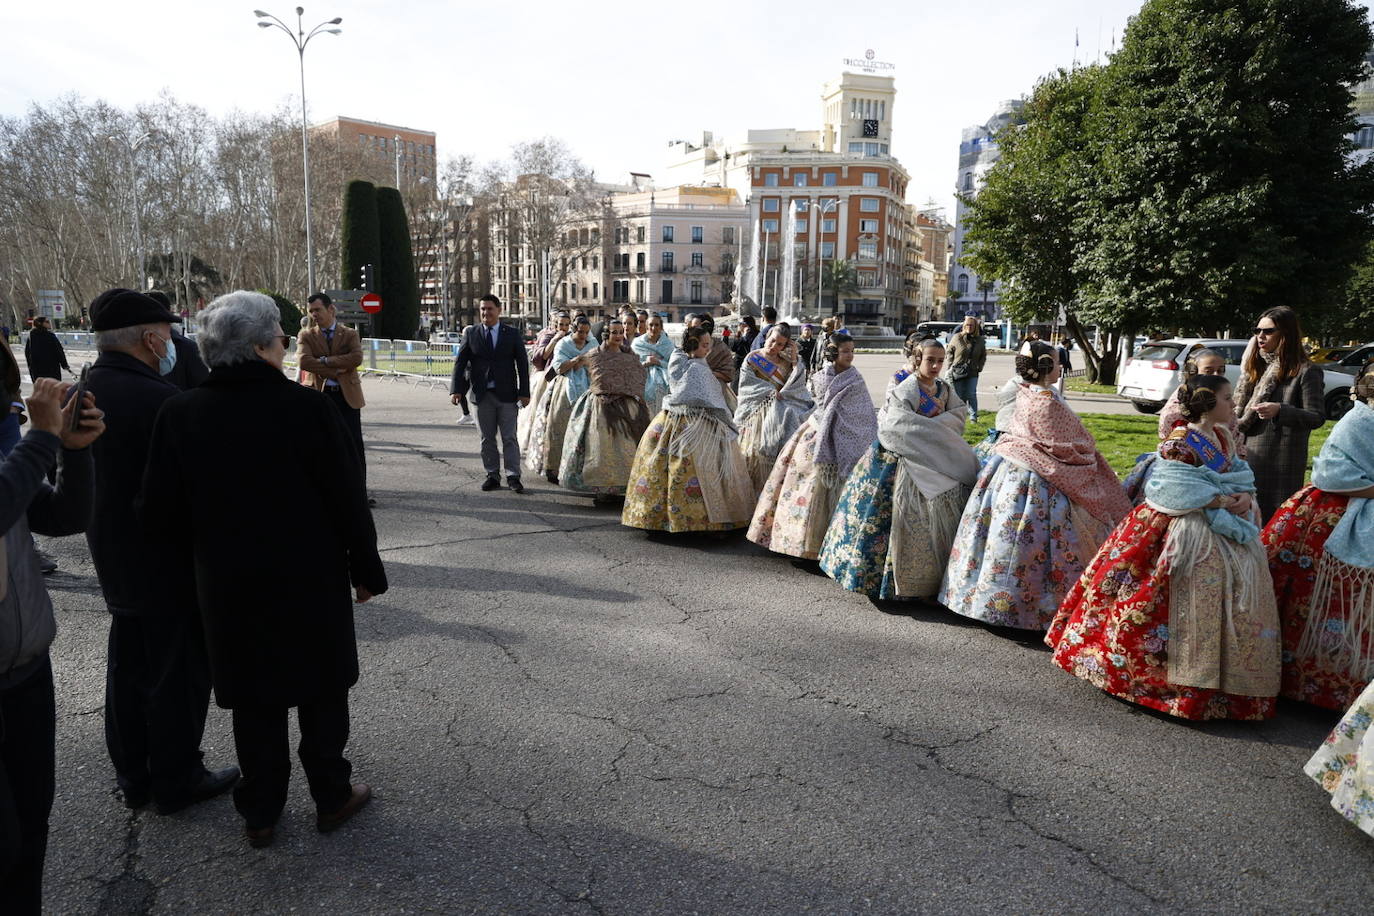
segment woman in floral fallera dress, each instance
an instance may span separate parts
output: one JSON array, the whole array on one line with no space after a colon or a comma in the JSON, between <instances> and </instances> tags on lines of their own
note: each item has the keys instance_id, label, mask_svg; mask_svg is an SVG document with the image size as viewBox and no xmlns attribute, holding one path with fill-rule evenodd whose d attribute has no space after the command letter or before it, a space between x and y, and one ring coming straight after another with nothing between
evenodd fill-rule
<instances>
[{"instance_id":1,"label":"woman in floral fallera dress","mask_svg":"<svg viewBox=\"0 0 1374 916\"><path fill-rule=\"evenodd\" d=\"M1312 482L1280 506L1263 533L1283 627L1283 696L1337 711L1346 708L1374 677L1374 407L1374 363L1366 365L1352 388L1356 404L1336 425L1314 463Z\"/></svg>"},{"instance_id":2,"label":"woman in floral fallera dress","mask_svg":"<svg viewBox=\"0 0 1374 916\"><path fill-rule=\"evenodd\" d=\"M824 351L825 366L811 380L818 406L781 450L757 506L748 535L749 539L775 552L804 559L817 559L843 484L853 466L879 432L871 398L858 370L853 368L854 342L848 335L834 335Z\"/></svg>"},{"instance_id":3,"label":"woman in floral fallera dress","mask_svg":"<svg viewBox=\"0 0 1374 916\"><path fill-rule=\"evenodd\" d=\"M938 378L946 350L932 337L920 343L917 372L892 389L878 427L878 439L854 468L845 484L820 553L820 568L844 587L872 598L893 599L929 598L938 591L946 559L970 489L978 473L977 459L963 437L968 410L949 384Z\"/></svg>"},{"instance_id":4,"label":"woman in floral fallera dress","mask_svg":"<svg viewBox=\"0 0 1374 916\"><path fill-rule=\"evenodd\" d=\"M606 338L600 349L586 358L590 386L574 406L568 424L559 472L560 485L569 490L595 493L599 502L606 502L624 494L638 444L650 420L643 398L646 373L637 356L623 349L626 325L619 318L607 322Z\"/></svg>"},{"instance_id":5,"label":"woman in floral fallera dress","mask_svg":"<svg viewBox=\"0 0 1374 916\"><path fill-rule=\"evenodd\" d=\"M1038 630L1047 629L1062 600L1106 536L1130 508L1119 481L1081 421L1051 387L1061 374L1057 352L1048 344L1037 340L1024 342L1015 363L1020 380L1014 414L994 446L992 456L980 474L964 513L948 562L938 601L958 614L995 625Z\"/></svg>"},{"instance_id":6,"label":"woman in floral fallera dress","mask_svg":"<svg viewBox=\"0 0 1374 916\"><path fill-rule=\"evenodd\" d=\"M753 489L737 441L737 433L719 382L705 360L711 341L706 331L694 328L685 331L682 348L673 353L669 363L670 391L661 410L639 442L630 474L621 522L625 526L655 531L725 531L748 526L754 507Z\"/></svg>"},{"instance_id":7,"label":"woman in floral fallera dress","mask_svg":"<svg viewBox=\"0 0 1374 916\"><path fill-rule=\"evenodd\" d=\"M739 372L737 405L734 414L734 422L739 431L739 444L750 473L756 499L762 493L780 451L813 408L814 402L806 384L807 376L790 338L790 328L784 324L777 324L769 331L764 347L750 352L744 359Z\"/></svg>"},{"instance_id":8,"label":"woman in floral fallera dress","mask_svg":"<svg viewBox=\"0 0 1374 916\"><path fill-rule=\"evenodd\" d=\"M1374 837L1374 730L1370 727L1374 718L1374 684L1370 685L1356 700L1304 768L1305 773L1331 795L1331 806L1362 831Z\"/></svg>"},{"instance_id":9,"label":"woman in floral fallera dress","mask_svg":"<svg viewBox=\"0 0 1374 916\"><path fill-rule=\"evenodd\" d=\"M1147 487L1146 500L1115 529L1066 598L1046 637L1059 667L1116 697L1185 719L1263 719L1273 716L1280 678L1278 614L1257 525L1254 474L1235 454L1225 423L1233 408L1230 383L1223 377L1197 376L1186 383L1179 401L1188 426L1173 430L1160 446L1158 463Z\"/></svg>"}]
</instances>

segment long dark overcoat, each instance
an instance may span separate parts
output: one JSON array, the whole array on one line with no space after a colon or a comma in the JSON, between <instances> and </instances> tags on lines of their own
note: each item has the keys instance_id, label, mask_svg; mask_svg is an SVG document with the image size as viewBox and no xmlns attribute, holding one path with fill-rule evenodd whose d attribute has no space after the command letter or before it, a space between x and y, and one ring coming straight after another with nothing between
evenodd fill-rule
<instances>
[{"instance_id":1,"label":"long dark overcoat","mask_svg":"<svg viewBox=\"0 0 1374 916\"><path fill-rule=\"evenodd\" d=\"M339 693L357 682L359 671L350 585L362 585L377 596L388 588L359 466L338 411L321 393L294 383L267 362L253 361L214 369L203 385L168 399L156 420L140 501L140 515L150 536L161 530L169 562L192 562L217 702L221 707L288 706Z\"/></svg>"}]
</instances>

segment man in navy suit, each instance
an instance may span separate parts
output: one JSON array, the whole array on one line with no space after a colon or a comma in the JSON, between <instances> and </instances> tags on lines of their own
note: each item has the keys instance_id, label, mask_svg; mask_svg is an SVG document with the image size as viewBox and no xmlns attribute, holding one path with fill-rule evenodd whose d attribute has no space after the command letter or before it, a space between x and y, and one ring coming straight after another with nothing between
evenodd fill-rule
<instances>
[{"instance_id":1,"label":"man in navy suit","mask_svg":"<svg viewBox=\"0 0 1374 916\"><path fill-rule=\"evenodd\" d=\"M516 433L518 408L529 405L530 397L528 356L521 335L514 329L500 324L500 301L495 295L487 294L481 298L479 308L481 323L466 328L455 362L451 385L451 400L456 406L471 388L476 406L477 420L481 437L481 454L487 477L480 488L485 491L500 489L500 466L503 457L510 488L517 493L525 492L520 477L521 458ZM497 444L498 429L501 441L500 453Z\"/></svg>"}]
</instances>

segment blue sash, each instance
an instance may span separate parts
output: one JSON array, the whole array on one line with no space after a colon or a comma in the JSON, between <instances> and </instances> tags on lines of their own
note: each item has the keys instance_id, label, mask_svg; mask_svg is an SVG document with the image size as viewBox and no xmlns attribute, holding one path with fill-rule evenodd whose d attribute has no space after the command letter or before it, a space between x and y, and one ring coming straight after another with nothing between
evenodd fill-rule
<instances>
[{"instance_id":1,"label":"blue sash","mask_svg":"<svg viewBox=\"0 0 1374 916\"><path fill-rule=\"evenodd\" d=\"M752 368L764 378L776 384L776 373L778 369L778 364L770 360L763 355L761 351L755 351L748 356L748 361Z\"/></svg>"},{"instance_id":2,"label":"blue sash","mask_svg":"<svg viewBox=\"0 0 1374 916\"><path fill-rule=\"evenodd\" d=\"M938 400L937 400L918 387L920 398L918 408L918 412L927 417L934 417L941 413L941 406ZM937 393L941 392L942 383L937 380L936 385Z\"/></svg>"},{"instance_id":3,"label":"blue sash","mask_svg":"<svg viewBox=\"0 0 1374 916\"><path fill-rule=\"evenodd\" d=\"M1219 473L1227 466L1228 460L1225 454L1211 441L1196 431L1189 429L1183 440L1183 444L1187 446L1201 462L1203 466Z\"/></svg>"}]
</instances>

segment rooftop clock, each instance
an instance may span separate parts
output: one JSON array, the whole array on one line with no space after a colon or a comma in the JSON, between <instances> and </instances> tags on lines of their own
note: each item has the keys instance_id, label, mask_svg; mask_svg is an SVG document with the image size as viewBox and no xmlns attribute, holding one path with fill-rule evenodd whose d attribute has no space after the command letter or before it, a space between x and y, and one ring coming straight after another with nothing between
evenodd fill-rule
<instances>
[{"instance_id":1,"label":"rooftop clock","mask_svg":"<svg viewBox=\"0 0 1374 916\"><path fill-rule=\"evenodd\" d=\"M879 121L875 119L865 119L863 122L863 136L866 138L877 138L879 135Z\"/></svg>"}]
</instances>

